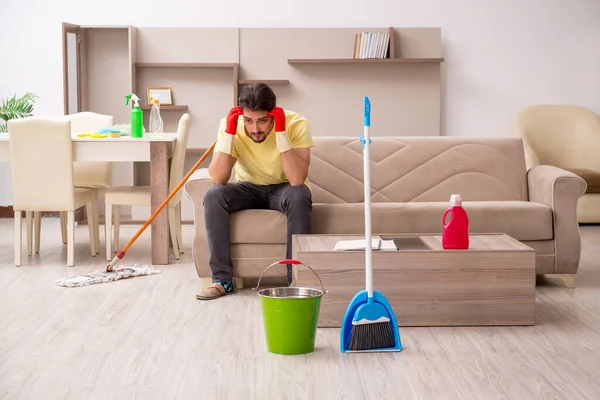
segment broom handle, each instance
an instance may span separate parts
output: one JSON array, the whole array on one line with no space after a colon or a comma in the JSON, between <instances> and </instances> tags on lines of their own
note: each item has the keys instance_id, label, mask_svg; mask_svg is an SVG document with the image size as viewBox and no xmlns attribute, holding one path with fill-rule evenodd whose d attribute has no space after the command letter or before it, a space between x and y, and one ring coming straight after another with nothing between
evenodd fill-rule
<instances>
[{"instance_id":1,"label":"broom handle","mask_svg":"<svg viewBox=\"0 0 600 400\"><path fill-rule=\"evenodd\" d=\"M370 190L371 186L370 181L370 137L369 126L364 126L364 140L365 140L363 153L364 157L363 163L364 165L364 183L365 227L365 243L366 287L369 299L373 297L373 284L372 261L372 238L371 215L371 195Z\"/></svg>"},{"instance_id":2,"label":"broom handle","mask_svg":"<svg viewBox=\"0 0 600 400\"><path fill-rule=\"evenodd\" d=\"M371 105L367 95L364 98L364 135L363 150L364 182L364 195L365 217L365 262L366 288L369 299L373 298L373 284L372 261L372 243L371 210L371 198L370 167L370 117Z\"/></svg>"},{"instance_id":3,"label":"broom handle","mask_svg":"<svg viewBox=\"0 0 600 400\"><path fill-rule=\"evenodd\" d=\"M152 222L181 188L189 178L198 168L205 160L215 147L216 140L206 151L202 156L183 178L168 196L161 204L152 214L150 217L142 226L138 231L122 249L121 252L125 253L133 244L144 231Z\"/></svg>"}]
</instances>

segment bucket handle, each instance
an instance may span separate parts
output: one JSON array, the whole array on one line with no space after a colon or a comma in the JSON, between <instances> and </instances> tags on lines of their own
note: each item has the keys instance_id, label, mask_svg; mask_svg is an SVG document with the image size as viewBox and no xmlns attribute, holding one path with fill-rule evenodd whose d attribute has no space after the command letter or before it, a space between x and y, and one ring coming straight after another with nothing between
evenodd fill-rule
<instances>
[{"instance_id":1,"label":"bucket handle","mask_svg":"<svg viewBox=\"0 0 600 400\"><path fill-rule=\"evenodd\" d=\"M321 280L318 274L309 266L305 264L298 260L290 259L283 259L272 264L265 269L260 276L257 285L257 287L253 290L257 291L260 286L260 282L264 274L272 267L276 265L285 265L290 264L301 265L305 266L311 270L317 277L320 283L322 288L323 294L327 293L324 288L323 282Z\"/></svg>"}]
</instances>

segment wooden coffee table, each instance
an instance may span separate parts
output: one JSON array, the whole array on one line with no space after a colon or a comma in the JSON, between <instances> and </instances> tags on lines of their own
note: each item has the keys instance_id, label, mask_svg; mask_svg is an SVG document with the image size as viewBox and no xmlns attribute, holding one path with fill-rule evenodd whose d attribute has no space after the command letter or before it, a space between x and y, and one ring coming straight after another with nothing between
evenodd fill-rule
<instances>
[{"instance_id":1,"label":"wooden coffee table","mask_svg":"<svg viewBox=\"0 0 600 400\"><path fill-rule=\"evenodd\" d=\"M372 235L386 240L393 239L398 250L376 250L372 251L374 289L381 292L390 302L399 326L464 326L487 325L535 325L535 250L505 234L493 234L471 235L469 250L444 250L441 245L441 235L399 235ZM360 235L294 235L293 240L293 257L314 269L321 279L327 292L322 298L318 327L340 327L347 307L354 295L365 288L365 252L360 250L333 251L336 241L365 238ZM299 265L294 268L294 286L320 288L319 280L306 266Z\"/></svg>"}]
</instances>

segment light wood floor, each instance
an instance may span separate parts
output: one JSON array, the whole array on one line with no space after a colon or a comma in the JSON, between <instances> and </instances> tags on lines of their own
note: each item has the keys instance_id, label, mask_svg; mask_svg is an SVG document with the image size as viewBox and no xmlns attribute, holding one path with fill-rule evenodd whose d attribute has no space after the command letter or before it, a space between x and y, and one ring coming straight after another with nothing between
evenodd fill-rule
<instances>
[{"instance_id":1,"label":"light wood floor","mask_svg":"<svg viewBox=\"0 0 600 400\"><path fill-rule=\"evenodd\" d=\"M258 298L251 289L213 302L200 302L193 297L200 284L191 260L191 226L184 226L185 254L179 263L162 268L162 274L81 288L64 288L54 285L57 279L106 267L103 251L95 258L90 258L86 226L76 227L76 267L66 268L66 248L62 245L57 220L44 218L42 228L42 251L29 259L24 252L24 267L13 267L13 219L0 219L0 399L390 399L600 399L600 226L582 227L584 246L576 290L548 282L537 289L537 325L532 327L440 328L401 328L404 352L389 354L340 354L337 328L318 330L315 353L299 356L281 356L269 354L266 349ZM148 229L126 255L125 264L146 263L150 260ZM122 226L122 245L132 237L138 227Z\"/></svg>"}]
</instances>

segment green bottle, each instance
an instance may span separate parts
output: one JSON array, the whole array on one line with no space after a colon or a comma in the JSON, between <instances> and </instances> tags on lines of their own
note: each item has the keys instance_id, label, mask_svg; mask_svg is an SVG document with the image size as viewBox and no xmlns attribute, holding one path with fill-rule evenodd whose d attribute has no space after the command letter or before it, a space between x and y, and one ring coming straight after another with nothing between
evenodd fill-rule
<instances>
[{"instance_id":1,"label":"green bottle","mask_svg":"<svg viewBox=\"0 0 600 400\"><path fill-rule=\"evenodd\" d=\"M134 106L131 112L130 125L130 136L134 138L143 138L143 112L139 106L139 98L133 93L126 96L126 106L129 105L130 98L134 101Z\"/></svg>"}]
</instances>

